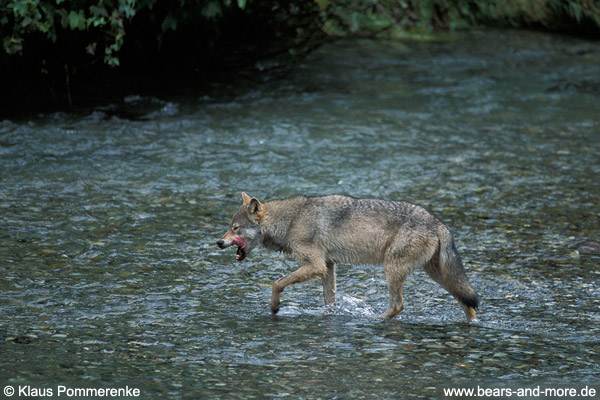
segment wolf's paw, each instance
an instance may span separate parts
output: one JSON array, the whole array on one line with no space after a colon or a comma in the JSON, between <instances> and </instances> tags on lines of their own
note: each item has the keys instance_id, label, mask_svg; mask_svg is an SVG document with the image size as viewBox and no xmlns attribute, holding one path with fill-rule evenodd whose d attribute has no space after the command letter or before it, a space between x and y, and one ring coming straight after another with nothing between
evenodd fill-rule
<instances>
[{"instance_id":1,"label":"wolf's paw","mask_svg":"<svg viewBox=\"0 0 600 400\"><path fill-rule=\"evenodd\" d=\"M280 305L280 294L282 290L278 287L278 281L276 281L273 285L273 289L270 301L270 306L273 314L275 314L279 311Z\"/></svg>"},{"instance_id":2,"label":"wolf's paw","mask_svg":"<svg viewBox=\"0 0 600 400\"><path fill-rule=\"evenodd\" d=\"M398 314L404 310L404 306L402 303L401 305L397 305L393 307L388 307L385 312L378 317L383 318L389 318L389 319L393 318L398 315Z\"/></svg>"},{"instance_id":3,"label":"wolf's paw","mask_svg":"<svg viewBox=\"0 0 600 400\"><path fill-rule=\"evenodd\" d=\"M272 300L270 306L271 310L273 314L277 314L280 308L280 304L279 300L273 301L275 300Z\"/></svg>"}]
</instances>

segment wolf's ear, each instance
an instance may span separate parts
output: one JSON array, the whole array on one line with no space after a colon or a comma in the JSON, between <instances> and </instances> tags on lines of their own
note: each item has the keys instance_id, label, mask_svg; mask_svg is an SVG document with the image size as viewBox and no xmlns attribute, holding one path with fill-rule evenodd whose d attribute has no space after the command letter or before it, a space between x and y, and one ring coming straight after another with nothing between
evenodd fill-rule
<instances>
[{"instance_id":1,"label":"wolf's ear","mask_svg":"<svg viewBox=\"0 0 600 400\"><path fill-rule=\"evenodd\" d=\"M248 205L247 206L247 210L248 214L261 218L264 214L264 206L258 199L253 197L254 198L251 198Z\"/></svg>"},{"instance_id":2,"label":"wolf's ear","mask_svg":"<svg viewBox=\"0 0 600 400\"><path fill-rule=\"evenodd\" d=\"M248 205L250 203L251 199L251 197L244 192L242 192L241 195L243 201L243 205Z\"/></svg>"}]
</instances>

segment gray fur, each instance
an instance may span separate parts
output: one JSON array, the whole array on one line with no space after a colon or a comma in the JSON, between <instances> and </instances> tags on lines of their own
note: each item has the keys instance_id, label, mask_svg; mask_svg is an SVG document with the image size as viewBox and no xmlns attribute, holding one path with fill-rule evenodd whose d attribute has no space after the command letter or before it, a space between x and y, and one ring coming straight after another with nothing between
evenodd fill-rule
<instances>
[{"instance_id":1,"label":"gray fur","mask_svg":"<svg viewBox=\"0 0 600 400\"><path fill-rule=\"evenodd\" d=\"M335 298L335 263L343 263L384 265L390 298L389 306L382 316L392 318L403 309L402 287L405 279L415 268L423 267L432 278L458 299L469 321L476 321L475 310L478 305L478 297L469 283L450 231L441 221L423 208L408 202L373 199L362 199L340 195L313 197L300 196L282 200L275 200L262 203L255 198L251 198L243 193L244 203L233 217L230 228L222 240L230 240L238 235L248 242L245 251L248 255L252 249L260 244L272 250L288 253L300 263L300 269L274 282L271 303L272 312L276 313L279 308L279 296L285 287L318 277L322 278L325 302L332 303ZM239 226L236 233L232 229Z\"/></svg>"}]
</instances>

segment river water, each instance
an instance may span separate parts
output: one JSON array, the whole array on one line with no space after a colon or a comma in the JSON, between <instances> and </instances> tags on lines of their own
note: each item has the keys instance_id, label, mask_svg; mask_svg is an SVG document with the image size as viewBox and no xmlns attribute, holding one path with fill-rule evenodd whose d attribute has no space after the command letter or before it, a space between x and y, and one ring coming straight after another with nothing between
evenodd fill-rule
<instances>
[{"instance_id":1,"label":"river water","mask_svg":"<svg viewBox=\"0 0 600 400\"><path fill-rule=\"evenodd\" d=\"M578 242L600 241L600 43L538 33L490 31L423 41L400 42L359 40L335 42L316 51L288 76L259 83L244 79L211 84L200 93L150 97L136 94L88 109L0 122L0 385L43 387L137 387L145 398L440 398L444 387L592 386L600 393L600 256L577 251ZM258 249L239 264L233 250L219 250L215 245L241 201L241 190L265 200L300 194L338 193L415 202L436 213L452 229L472 284L481 295L480 326L468 326L457 302L419 270L405 284L405 311L392 321L376 318L387 306L387 291L381 266L338 266L338 302L332 310L324 308L319 280L289 288L283 293L281 312L273 318L268 306L272 282L295 269L296 263L285 256Z\"/></svg>"}]
</instances>

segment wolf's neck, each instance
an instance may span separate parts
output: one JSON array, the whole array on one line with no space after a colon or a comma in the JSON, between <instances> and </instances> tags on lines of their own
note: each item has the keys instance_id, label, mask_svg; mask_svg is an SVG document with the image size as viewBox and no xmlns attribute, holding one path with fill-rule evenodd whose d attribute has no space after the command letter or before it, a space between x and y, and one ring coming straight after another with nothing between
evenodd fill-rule
<instances>
[{"instance_id":1,"label":"wolf's neck","mask_svg":"<svg viewBox=\"0 0 600 400\"><path fill-rule=\"evenodd\" d=\"M288 199L284 200L277 200L265 202L266 212L261 224L264 234L263 245L272 250L286 252L290 252L290 250L287 238L290 226L295 216L294 211L300 199Z\"/></svg>"}]
</instances>

